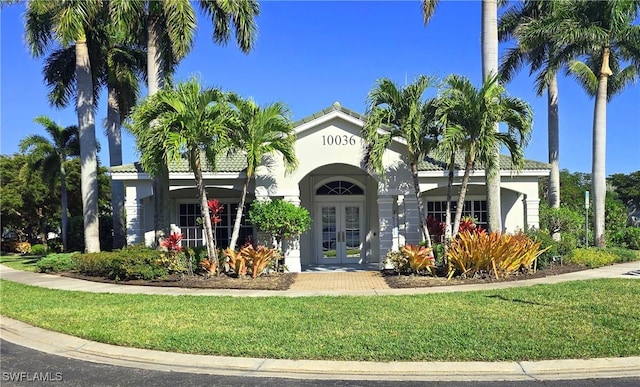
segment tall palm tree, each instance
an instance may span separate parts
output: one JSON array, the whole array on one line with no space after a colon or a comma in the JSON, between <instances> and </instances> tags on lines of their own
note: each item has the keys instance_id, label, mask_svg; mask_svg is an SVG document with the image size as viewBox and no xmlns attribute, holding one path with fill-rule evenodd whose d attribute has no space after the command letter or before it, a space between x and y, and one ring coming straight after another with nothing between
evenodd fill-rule
<instances>
[{"instance_id":1,"label":"tall palm tree","mask_svg":"<svg viewBox=\"0 0 640 387\"><path fill-rule=\"evenodd\" d=\"M606 110L610 78L614 74L611 66L613 61L628 62L636 68L640 70L640 25L633 25L640 12L640 0L626 1L604 0L595 2L573 1L562 2L563 6L551 20L534 22L527 30L526 38L534 40L545 39L553 41L562 48L558 56L561 58L568 57L595 56L592 62L598 63L600 67L597 71L597 86L595 94L594 118L593 125L592 193L594 212L594 244L599 247L605 247L605 207L606 185L605 165L606 155Z\"/></svg>"},{"instance_id":2,"label":"tall palm tree","mask_svg":"<svg viewBox=\"0 0 640 387\"><path fill-rule=\"evenodd\" d=\"M482 29L481 33L482 45L482 77L483 81L491 78L498 73L498 41L497 18L498 0L482 0ZM500 168L499 166L500 148L496 147L493 151L492 155L493 161L487 164L485 168L486 174L487 206L488 227L489 231L502 231L501 216ZM493 130L498 132L499 130L497 123Z\"/></svg>"},{"instance_id":3,"label":"tall palm tree","mask_svg":"<svg viewBox=\"0 0 640 387\"><path fill-rule=\"evenodd\" d=\"M196 25L195 12L189 0L160 1L140 0L111 0L113 13L130 25L139 25L141 21L146 28L147 42L147 69L148 79L147 86L149 95L153 95L164 86L166 76L172 74L179 61L186 56L192 47ZM235 1L219 0L202 0L197 3L202 11L211 18L214 27L213 38L217 44L226 44L230 38L232 25L239 46L243 52L248 53L253 47L257 33L255 18L259 13L259 6L256 0L239 0ZM154 182L154 222L156 244L164 234L169 233L169 173L167 165L158 170Z\"/></svg>"},{"instance_id":4,"label":"tall palm tree","mask_svg":"<svg viewBox=\"0 0 640 387\"><path fill-rule=\"evenodd\" d=\"M524 150L530 138L533 114L529 105L522 100L508 96L505 89L498 81L497 74L485 81L480 89L475 88L467 78L456 75L451 75L445 79L445 87L441 100L440 112L444 126L444 131L440 146L450 150L457 149L465 153L465 170L461 184L453 227L453 237L457 234L461 219L470 173L478 161L488 167L495 162L493 151L502 144L509 150L514 170L521 169L524 163ZM495 132L495 126L501 122L507 125L507 132Z\"/></svg>"},{"instance_id":5,"label":"tall palm tree","mask_svg":"<svg viewBox=\"0 0 640 387\"><path fill-rule=\"evenodd\" d=\"M435 139L431 130L435 117L431 114L433 110L430 104L424 100L423 96L427 88L434 84L434 78L421 75L413 83L400 88L390 80L386 78L379 79L374 87L368 94L366 118L362 133L366 143L364 162L367 168L380 175L384 175L383 160L384 152L394 139L400 139L406 143L406 154L409 164L419 211L419 224L421 236L431 248L431 239L425 223L424 209L419 186L418 165L431 150L435 148ZM383 133L378 132L382 126L386 129Z\"/></svg>"},{"instance_id":6,"label":"tall palm tree","mask_svg":"<svg viewBox=\"0 0 640 387\"><path fill-rule=\"evenodd\" d=\"M66 182L66 171L65 166L69 157L80 156L79 142L78 138L79 134L77 126L69 126L64 128L54 122L49 118L45 116L37 116L34 121L42 125L51 138L51 141L43 136L37 135L31 135L20 142L20 148L21 152L28 152L30 161L33 167L38 169L42 169L44 181L52 182L59 180L60 184L61 206L61 236L64 252L67 248L68 210L68 198Z\"/></svg>"},{"instance_id":7,"label":"tall palm tree","mask_svg":"<svg viewBox=\"0 0 640 387\"><path fill-rule=\"evenodd\" d=\"M548 200L550 208L559 208L560 202L559 151L559 128L558 89L557 72L560 66L564 65L566 60L551 61L551 57L556 57L560 47L548 40L540 40L536 42L527 41L523 37L531 20L549 18L560 4L556 1L548 1L526 0L525 2L511 7L502 15L499 24L499 37L501 41L507 41L515 37L518 41L518 45L507 50L501 61L499 74L503 81L510 81L526 61L529 65L530 73L538 73L535 83L535 91L540 97L546 88L547 92L548 151L548 160L551 167L549 182ZM552 234L553 239L560 240L560 234L556 229Z\"/></svg>"},{"instance_id":8,"label":"tall palm tree","mask_svg":"<svg viewBox=\"0 0 640 387\"><path fill-rule=\"evenodd\" d=\"M244 210L249 183L254 176L255 170L261 163L263 157L269 154L277 153L281 155L287 172L292 172L298 164L294 149L295 137L289 109L284 103L278 102L261 107L252 100L243 99L232 92L228 98L236 114L237 125L230 134L230 146L236 151L244 153L247 161L246 175L243 185L240 202L237 211L229 248L235 249L239 234L241 223L241 217Z\"/></svg>"},{"instance_id":9,"label":"tall palm tree","mask_svg":"<svg viewBox=\"0 0 640 387\"><path fill-rule=\"evenodd\" d=\"M53 44L57 43L63 46L75 43L75 65L77 90L76 107L78 120L81 166L81 182L86 252L100 252L98 209L97 174L97 159L92 72L87 44L87 32L101 10L102 2L98 0L74 1L48 0L32 0L27 3L25 19L26 38L33 55L37 57L44 55Z\"/></svg>"},{"instance_id":10,"label":"tall palm tree","mask_svg":"<svg viewBox=\"0 0 640 387\"><path fill-rule=\"evenodd\" d=\"M127 35L110 17L105 3L101 16L87 33L87 43L92 69L94 93L94 104L98 103L99 90L105 85L107 89L107 117L105 121L105 130L108 140L110 166L122 165L121 124L139 97L139 79L144 77L146 54L134 37ZM73 64L75 60L75 45L71 45L55 50L46 58L44 72L45 81L50 88L49 99L54 106L65 107L75 96L75 73ZM111 195L113 226L113 248L121 248L125 243L124 204L124 187L122 182L111 180Z\"/></svg>"},{"instance_id":11,"label":"tall palm tree","mask_svg":"<svg viewBox=\"0 0 640 387\"><path fill-rule=\"evenodd\" d=\"M157 162L159 153L163 155L165 166L169 161L180 159L186 152L190 167L193 171L199 196L209 260L216 260L217 254L203 176L204 156L209 165L215 169L217 156L227 145L227 135L233 116L228 106L225 93L215 88L202 89L197 79L193 78L174 87L166 87L154 95L149 97L134 109L131 115L130 131L136 136L139 149L142 155L141 161L146 170L157 171L159 167ZM155 137L158 139L149 143L150 137Z\"/></svg>"}]
</instances>

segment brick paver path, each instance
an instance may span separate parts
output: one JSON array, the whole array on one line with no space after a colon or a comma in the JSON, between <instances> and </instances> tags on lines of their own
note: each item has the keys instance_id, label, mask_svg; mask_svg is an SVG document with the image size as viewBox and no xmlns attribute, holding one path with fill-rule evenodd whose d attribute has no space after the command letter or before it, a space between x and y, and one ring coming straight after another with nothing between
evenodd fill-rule
<instances>
[{"instance_id":1,"label":"brick paver path","mask_svg":"<svg viewBox=\"0 0 640 387\"><path fill-rule=\"evenodd\" d=\"M380 273L375 271L365 271L361 272L334 272L312 273L298 273L294 282L288 290L294 291L317 290L360 290L383 289L390 289Z\"/></svg>"}]
</instances>

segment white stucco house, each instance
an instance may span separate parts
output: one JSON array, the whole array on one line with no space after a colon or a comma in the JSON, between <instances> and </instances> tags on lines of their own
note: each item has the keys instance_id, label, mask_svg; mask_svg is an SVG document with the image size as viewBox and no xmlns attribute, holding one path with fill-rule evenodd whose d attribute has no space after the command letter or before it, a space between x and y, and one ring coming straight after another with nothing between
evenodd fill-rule
<instances>
[{"instance_id":1,"label":"white stucco house","mask_svg":"<svg viewBox=\"0 0 640 387\"><path fill-rule=\"evenodd\" d=\"M281 159L275 156L266 160L258 170L248 196L248 201L270 198L282 198L308 209L313 219L312 229L296 240L290 241L284 264L292 271L301 271L305 266L359 264L381 264L381 258L391 249L420 240L418 210L409 169L403 159L402 142L395 142L385 153L384 166L386 171L384 177L373 176L364 169L362 163L364 146L360 133L364 123L364 116L343 107L337 101L332 106L295 123L295 149L300 165L292 174L285 174ZM502 224L505 231L510 232L538 225L538 179L549 174L549 164L527 160L523 170L517 173L511 170L509 157L501 156L501 173ZM152 178L136 163L111 168L112 178L124 182L126 195L125 205L127 228L127 240L129 244L153 242L153 197ZM203 245L203 232L199 224L200 208L193 174L185 161L170 165L170 216L173 226L180 229L184 237L183 245ZM229 243L246 164L241 155L220 158L216 172L209 171L204 173L208 197L219 199L225 206L222 222L218 225L216 236L218 246L225 247ZM447 173L443 162L427 157L419 167L420 187L427 214L443 220L447 186ZM480 225L487 223L484 169L472 172L469 189L466 197L464 214L474 217ZM256 240L258 234L247 221L243 220L240 241L249 236ZM459 185L463 172L460 168L455 182Z\"/></svg>"}]
</instances>

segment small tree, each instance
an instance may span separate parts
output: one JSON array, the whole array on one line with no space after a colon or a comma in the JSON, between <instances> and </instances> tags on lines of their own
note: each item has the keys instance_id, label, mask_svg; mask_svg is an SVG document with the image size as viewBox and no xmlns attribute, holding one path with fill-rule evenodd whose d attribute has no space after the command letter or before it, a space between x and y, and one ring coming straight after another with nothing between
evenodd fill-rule
<instances>
[{"instance_id":1,"label":"small tree","mask_svg":"<svg viewBox=\"0 0 640 387\"><path fill-rule=\"evenodd\" d=\"M280 199L270 201L256 201L252 203L249 213L249 219L259 230L268 233L276 240L277 246L283 249L282 242L285 238L292 238L300 235L310 229L311 225L311 218L307 209L298 206L294 204ZM278 269L278 263L276 260L276 272Z\"/></svg>"}]
</instances>

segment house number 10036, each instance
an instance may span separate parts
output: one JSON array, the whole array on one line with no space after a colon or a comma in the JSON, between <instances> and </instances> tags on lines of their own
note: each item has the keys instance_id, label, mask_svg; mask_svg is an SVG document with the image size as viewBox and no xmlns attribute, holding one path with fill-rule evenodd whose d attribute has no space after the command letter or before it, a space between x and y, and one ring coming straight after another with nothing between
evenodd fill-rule
<instances>
[{"instance_id":1,"label":"house number 10036","mask_svg":"<svg viewBox=\"0 0 640 387\"><path fill-rule=\"evenodd\" d=\"M331 146L338 145L336 146L356 145L356 140L354 136L342 135L323 135L322 140L323 146Z\"/></svg>"}]
</instances>

